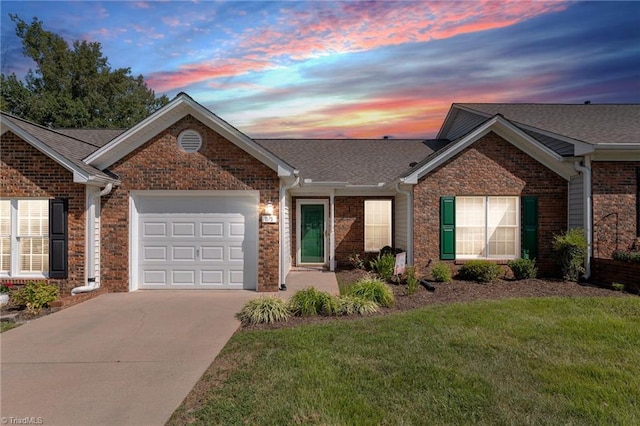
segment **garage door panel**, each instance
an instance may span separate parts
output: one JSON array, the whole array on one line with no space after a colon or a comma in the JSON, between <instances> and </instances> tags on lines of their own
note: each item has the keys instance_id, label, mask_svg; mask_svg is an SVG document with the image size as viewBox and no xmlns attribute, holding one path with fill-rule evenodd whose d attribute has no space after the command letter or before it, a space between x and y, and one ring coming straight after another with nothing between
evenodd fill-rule
<instances>
[{"instance_id":1,"label":"garage door panel","mask_svg":"<svg viewBox=\"0 0 640 426\"><path fill-rule=\"evenodd\" d=\"M145 199L139 202L138 219L140 231L138 268L139 288L194 288L255 288L257 275L257 244L258 218L257 199L252 197L240 200L231 200L225 197L207 199L186 197L157 199L149 196L150 203ZM250 282L244 282L245 276Z\"/></svg>"}]
</instances>

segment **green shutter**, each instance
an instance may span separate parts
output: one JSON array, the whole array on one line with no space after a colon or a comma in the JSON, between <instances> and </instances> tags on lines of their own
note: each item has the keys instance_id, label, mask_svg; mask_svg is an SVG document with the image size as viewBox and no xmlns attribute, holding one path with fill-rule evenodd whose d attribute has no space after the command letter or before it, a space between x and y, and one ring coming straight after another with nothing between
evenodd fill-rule
<instances>
[{"instance_id":1,"label":"green shutter","mask_svg":"<svg viewBox=\"0 0 640 426\"><path fill-rule=\"evenodd\" d=\"M454 260L456 251L455 246L455 197L440 197L440 258L444 260Z\"/></svg>"},{"instance_id":2,"label":"green shutter","mask_svg":"<svg viewBox=\"0 0 640 426\"><path fill-rule=\"evenodd\" d=\"M522 258L527 259L535 259L537 256L537 242L538 220L538 202L537 197L525 196L521 198L522 208Z\"/></svg>"}]
</instances>

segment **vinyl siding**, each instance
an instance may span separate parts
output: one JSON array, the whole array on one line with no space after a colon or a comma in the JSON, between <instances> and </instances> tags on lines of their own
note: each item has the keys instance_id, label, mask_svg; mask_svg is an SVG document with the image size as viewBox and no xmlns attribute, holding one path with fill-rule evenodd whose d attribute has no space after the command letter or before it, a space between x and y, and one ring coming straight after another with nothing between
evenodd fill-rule
<instances>
[{"instance_id":1,"label":"vinyl siding","mask_svg":"<svg viewBox=\"0 0 640 426\"><path fill-rule=\"evenodd\" d=\"M292 255L291 257L292 249L291 239L292 233L292 224L290 216L291 206L292 201L290 196L286 195L282 213L283 215L284 226L282 231L284 235L283 236L284 251L285 255L283 260L285 276L290 271L292 264Z\"/></svg>"},{"instance_id":2,"label":"vinyl siding","mask_svg":"<svg viewBox=\"0 0 640 426\"><path fill-rule=\"evenodd\" d=\"M464 110L458 110L458 111L452 124L446 133L446 134L440 136L445 139L454 140L466 134L487 120L487 118Z\"/></svg>"},{"instance_id":3,"label":"vinyl siding","mask_svg":"<svg viewBox=\"0 0 640 426\"><path fill-rule=\"evenodd\" d=\"M584 181L582 173L570 178L568 192L568 228L580 228L584 227L584 210L583 195Z\"/></svg>"}]
</instances>

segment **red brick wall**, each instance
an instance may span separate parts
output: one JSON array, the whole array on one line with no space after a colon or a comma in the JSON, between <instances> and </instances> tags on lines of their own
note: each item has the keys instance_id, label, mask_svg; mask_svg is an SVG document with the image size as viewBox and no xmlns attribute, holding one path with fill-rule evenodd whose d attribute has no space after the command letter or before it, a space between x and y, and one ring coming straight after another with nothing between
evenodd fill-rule
<instances>
[{"instance_id":1,"label":"red brick wall","mask_svg":"<svg viewBox=\"0 0 640 426\"><path fill-rule=\"evenodd\" d=\"M385 196L337 196L334 198L335 208L335 253L338 266L350 265L349 258L356 253L363 257L365 256L364 247L364 201L374 199L389 199L393 200L393 197ZM292 229L292 253L293 263L295 266L297 259L297 236L296 199L310 199L329 200L329 197L294 197L292 200L291 217ZM392 242L393 240L393 229L392 231Z\"/></svg>"},{"instance_id":2,"label":"red brick wall","mask_svg":"<svg viewBox=\"0 0 640 426\"><path fill-rule=\"evenodd\" d=\"M414 187L414 258L418 273L423 274L428 263L440 260L440 239L439 206L441 196L481 195L506 196L516 196L531 195L538 197L538 263L540 275L552 275L557 273L557 267L553 261L553 256L551 247L553 235L565 231L567 224L567 181L550 170L494 133L489 133L446 163L421 179Z\"/></svg>"},{"instance_id":3,"label":"red brick wall","mask_svg":"<svg viewBox=\"0 0 640 426\"><path fill-rule=\"evenodd\" d=\"M636 169L640 166L640 162L592 162L592 169L593 231L593 257L610 258L613 251L627 249L637 239L637 221L636 200L638 187Z\"/></svg>"},{"instance_id":4,"label":"red brick wall","mask_svg":"<svg viewBox=\"0 0 640 426\"><path fill-rule=\"evenodd\" d=\"M129 284L129 190L259 190L261 206L270 199L274 204L274 214L278 216L279 182L277 173L189 115L157 135L148 142L109 168L120 177L122 185L102 200L102 232L101 263L102 281L112 291L127 291ZM279 224L260 224L258 255L258 291L278 291L279 236L278 231ZM203 145L197 153L188 154L179 149L176 142L179 132L189 128L196 130L202 135Z\"/></svg>"},{"instance_id":5,"label":"red brick wall","mask_svg":"<svg viewBox=\"0 0 640 426\"><path fill-rule=\"evenodd\" d=\"M59 279L45 280L59 286L62 295L69 295L71 289L77 286L85 285L85 189L84 185L73 183L73 174L17 136L10 132L6 132L0 139L1 152L0 159L0 196L10 198L15 197L54 198L59 197L68 199L69 205L68 228L68 278L63 280ZM10 279L5 281L20 283L24 280Z\"/></svg>"},{"instance_id":6,"label":"red brick wall","mask_svg":"<svg viewBox=\"0 0 640 426\"><path fill-rule=\"evenodd\" d=\"M640 283L638 277L640 277L640 264L629 263L611 259L591 258L591 274L590 281L597 283L609 285L615 282L625 284L625 289L630 292L636 294L640 294Z\"/></svg>"}]
</instances>

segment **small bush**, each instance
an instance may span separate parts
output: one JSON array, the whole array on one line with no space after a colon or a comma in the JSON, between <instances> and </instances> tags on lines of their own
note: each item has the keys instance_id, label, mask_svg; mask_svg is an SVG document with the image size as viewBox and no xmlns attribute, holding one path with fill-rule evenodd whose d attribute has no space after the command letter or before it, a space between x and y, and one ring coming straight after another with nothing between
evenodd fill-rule
<instances>
[{"instance_id":1,"label":"small bush","mask_svg":"<svg viewBox=\"0 0 640 426\"><path fill-rule=\"evenodd\" d=\"M362 279L349 288L349 295L361 297L367 300L371 300L384 307L389 307L393 305L394 301L394 296L392 291L382 280L369 278L370 279Z\"/></svg>"},{"instance_id":2,"label":"small bush","mask_svg":"<svg viewBox=\"0 0 640 426\"><path fill-rule=\"evenodd\" d=\"M434 266L431 272L432 277L434 281L439 282L451 282L452 278L452 274L451 270L448 265L442 262L437 262Z\"/></svg>"},{"instance_id":3,"label":"small bush","mask_svg":"<svg viewBox=\"0 0 640 426\"><path fill-rule=\"evenodd\" d=\"M640 264L640 252L636 251L622 250L618 250L613 252L612 257L613 259L626 262L632 263L636 263Z\"/></svg>"},{"instance_id":4,"label":"small bush","mask_svg":"<svg viewBox=\"0 0 640 426\"><path fill-rule=\"evenodd\" d=\"M320 291L312 287L296 292L289 301L289 306L292 313L297 316L304 316L325 315L327 316L334 315L336 311L336 300L328 293Z\"/></svg>"},{"instance_id":5,"label":"small bush","mask_svg":"<svg viewBox=\"0 0 640 426\"><path fill-rule=\"evenodd\" d=\"M383 254L385 255L380 255L375 259L370 262L370 266L373 271L379 275L381 279L385 281L389 281L393 275L395 264L395 256L391 254Z\"/></svg>"},{"instance_id":6,"label":"small bush","mask_svg":"<svg viewBox=\"0 0 640 426\"><path fill-rule=\"evenodd\" d=\"M464 280L482 282L490 282L496 280L503 272L502 268L496 264L486 260L472 260L461 266L458 273L460 278Z\"/></svg>"},{"instance_id":7,"label":"small bush","mask_svg":"<svg viewBox=\"0 0 640 426\"><path fill-rule=\"evenodd\" d=\"M282 321L287 321L291 315L287 302L279 297L267 296L263 296L253 299L246 303L240 312L235 317L240 320L242 325L246 325L266 323L269 324Z\"/></svg>"},{"instance_id":8,"label":"small bush","mask_svg":"<svg viewBox=\"0 0 640 426\"><path fill-rule=\"evenodd\" d=\"M513 273L516 280L531 279L537 277L537 270L534 259L526 259L520 258L508 262L508 265L511 269Z\"/></svg>"},{"instance_id":9,"label":"small bush","mask_svg":"<svg viewBox=\"0 0 640 426\"><path fill-rule=\"evenodd\" d=\"M351 295L343 295L336 300L336 315L350 315L359 314L361 315L374 313L378 311L378 304L374 301L360 297Z\"/></svg>"},{"instance_id":10,"label":"small bush","mask_svg":"<svg viewBox=\"0 0 640 426\"><path fill-rule=\"evenodd\" d=\"M364 270L365 268L365 262L363 258L362 259L359 253L354 253L349 257L349 261L351 265L354 269L360 269Z\"/></svg>"},{"instance_id":11,"label":"small bush","mask_svg":"<svg viewBox=\"0 0 640 426\"><path fill-rule=\"evenodd\" d=\"M584 265L587 254L587 242L583 230L579 228L569 230L563 234L554 236L553 249L558 255L557 259L561 268L563 279L570 281L578 281L580 277L585 271Z\"/></svg>"},{"instance_id":12,"label":"small bush","mask_svg":"<svg viewBox=\"0 0 640 426\"><path fill-rule=\"evenodd\" d=\"M416 275L415 271L415 267L411 266L407 266L405 270L407 287L406 294L410 295L415 293L418 288L419 280Z\"/></svg>"},{"instance_id":13,"label":"small bush","mask_svg":"<svg viewBox=\"0 0 640 426\"><path fill-rule=\"evenodd\" d=\"M32 314L37 314L51 302L57 299L59 295L59 290L57 286L43 282L28 282L25 286L15 292L12 297L17 305L26 306L28 312Z\"/></svg>"},{"instance_id":14,"label":"small bush","mask_svg":"<svg viewBox=\"0 0 640 426\"><path fill-rule=\"evenodd\" d=\"M612 286L613 290L618 291L622 291L625 289L625 285L621 283L615 282L611 284L613 285Z\"/></svg>"}]
</instances>

